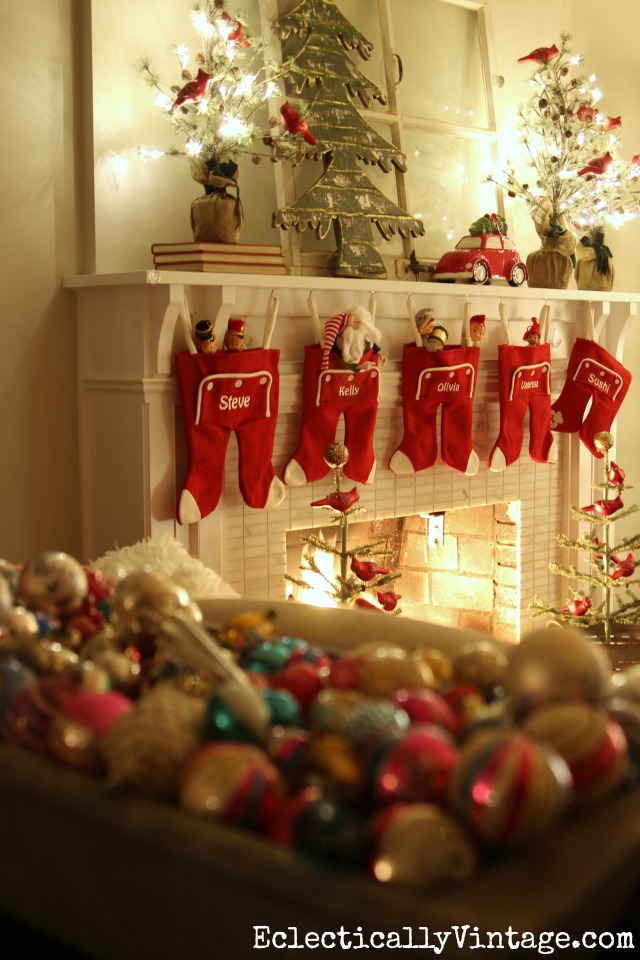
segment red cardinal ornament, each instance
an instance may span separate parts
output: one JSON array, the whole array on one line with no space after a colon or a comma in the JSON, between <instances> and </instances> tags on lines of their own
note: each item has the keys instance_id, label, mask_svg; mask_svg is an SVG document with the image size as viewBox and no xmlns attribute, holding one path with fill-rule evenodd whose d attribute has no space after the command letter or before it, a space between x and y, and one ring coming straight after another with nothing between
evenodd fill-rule
<instances>
[{"instance_id":1,"label":"red cardinal ornament","mask_svg":"<svg viewBox=\"0 0 640 960\"><path fill-rule=\"evenodd\" d=\"M596 113L594 108L590 107L586 104L581 104L578 109L576 113L578 120L582 121L595 119Z\"/></svg>"},{"instance_id":2,"label":"red cardinal ornament","mask_svg":"<svg viewBox=\"0 0 640 960\"><path fill-rule=\"evenodd\" d=\"M178 93L170 111L171 113L177 107L188 101L198 102L203 99L206 93L208 85L211 79L210 75L205 71L199 68L196 78L186 83Z\"/></svg>"},{"instance_id":3,"label":"red cardinal ornament","mask_svg":"<svg viewBox=\"0 0 640 960\"><path fill-rule=\"evenodd\" d=\"M382 608L386 611L390 611L394 610L402 596L392 591L388 591L386 592L377 592L376 597Z\"/></svg>"},{"instance_id":4,"label":"red cardinal ornament","mask_svg":"<svg viewBox=\"0 0 640 960\"><path fill-rule=\"evenodd\" d=\"M562 607L561 609L563 613L570 613L574 616L578 617L584 615L592 606L590 598L588 597L577 598Z\"/></svg>"},{"instance_id":5,"label":"red cardinal ornament","mask_svg":"<svg viewBox=\"0 0 640 960\"><path fill-rule=\"evenodd\" d=\"M281 119L284 130L288 133L293 134L300 133L303 138L311 145L317 145L317 140L313 136L309 130L306 122L301 114L291 107L287 100L280 108Z\"/></svg>"},{"instance_id":6,"label":"red cardinal ornament","mask_svg":"<svg viewBox=\"0 0 640 960\"><path fill-rule=\"evenodd\" d=\"M245 36L242 24L238 21L232 21L228 13L224 12L220 15L227 24L229 31L226 35L227 42L232 42L244 47L252 46Z\"/></svg>"},{"instance_id":7,"label":"red cardinal ornament","mask_svg":"<svg viewBox=\"0 0 640 960\"><path fill-rule=\"evenodd\" d=\"M594 158L585 165L582 169L578 171L577 175L581 176L589 174L596 175L600 175L605 172L605 171L612 161L612 155L607 151L603 156Z\"/></svg>"},{"instance_id":8,"label":"red cardinal ornament","mask_svg":"<svg viewBox=\"0 0 640 960\"><path fill-rule=\"evenodd\" d=\"M611 461L608 473L608 479L610 483L616 486L620 486L624 483L625 475L625 471L621 468L613 461Z\"/></svg>"},{"instance_id":9,"label":"red cardinal ornament","mask_svg":"<svg viewBox=\"0 0 640 960\"><path fill-rule=\"evenodd\" d=\"M340 513L344 513L359 500L359 494L355 485L352 490L347 492L336 491L319 500L315 501L310 504L313 507L328 506Z\"/></svg>"},{"instance_id":10,"label":"red cardinal ornament","mask_svg":"<svg viewBox=\"0 0 640 960\"><path fill-rule=\"evenodd\" d=\"M615 555L611 555L611 560L617 565L611 575L611 579L616 580L620 578L626 578L632 576L635 570L635 559L632 553L629 553L623 561Z\"/></svg>"},{"instance_id":11,"label":"red cardinal ornament","mask_svg":"<svg viewBox=\"0 0 640 960\"><path fill-rule=\"evenodd\" d=\"M610 499L605 499L595 502L588 506L581 508L583 512L597 513L601 516L607 517L619 510L624 505L620 496Z\"/></svg>"},{"instance_id":12,"label":"red cardinal ornament","mask_svg":"<svg viewBox=\"0 0 640 960\"><path fill-rule=\"evenodd\" d=\"M382 612L379 608L364 598L357 598L355 601L355 605L364 609L371 610L378 612Z\"/></svg>"},{"instance_id":13,"label":"red cardinal ornament","mask_svg":"<svg viewBox=\"0 0 640 960\"><path fill-rule=\"evenodd\" d=\"M632 161L631 161L633 165L640 165L640 154L632 156Z\"/></svg>"},{"instance_id":14,"label":"red cardinal ornament","mask_svg":"<svg viewBox=\"0 0 640 960\"><path fill-rule=\"evenodd\" d=\"M604 545L597 537L594 540L595 547L598 548ZM594 559L602 560L603 558L603 554L601 553L594 553Z\"/></svg>"},{"instance_id":15,"label":"red cardinal ornament","mask_svg":"<svg viewBox=\"0 0 640 960\"><path fill-rule=\"evenodd\" d=\"M527 62L529 61L541 63L547 63L559 54L559 50L555 44L550 47L540 47L533 50L529 54L518 59L519 63Z\"/></svg>"},{"instance_id":16,"label":"red cardinal ornament","mask_svg":"<svg viewBox=\"0 0 640 960\"><path fill-rule=\"evenodd\" d=\"M365 561L361 561L353 557L350 565L351 569L361 581L367 582L379 575L389 574L390 570L382 567L374 562Z\"/></svg>"},{"instance_id":17,"label":"red cardinal ornament","mask_svg":"<svg viewBox=\"0 0 640 960\"><path fill-rule=\"evenodd\" d=\"M607 117L604 122L600 125L600 129L606 132L613 130L621 126L621 116L616 117Z\"/></svg>"}]
</instances>

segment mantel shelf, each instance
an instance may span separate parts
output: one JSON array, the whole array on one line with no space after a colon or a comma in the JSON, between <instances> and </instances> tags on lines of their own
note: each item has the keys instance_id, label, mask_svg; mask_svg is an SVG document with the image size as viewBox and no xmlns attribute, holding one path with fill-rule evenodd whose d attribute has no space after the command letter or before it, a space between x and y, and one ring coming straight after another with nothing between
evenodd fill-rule
<instances>
[{"instance_id":1,"label":"mantel shelf","mask_svg":"<svg viewBox=\"0 0 640 960\"><path fill-rule=\"evenodd\" d=\"M518 300L538 299L551 302L640 303L640 292L607 292L566 289L560 290L528 287L514 288L502 284L488 285L392 280L373 280L350 278L210 273L148 270L124 273L66 276L63 281L64 288L73 289L137 285L197 287L237 287L279 291L332 291L337 293L355 291L365 294L411 295L433 297L445 295L465 299L481 295L490 300Z\"/></svg>"}]
</instances>

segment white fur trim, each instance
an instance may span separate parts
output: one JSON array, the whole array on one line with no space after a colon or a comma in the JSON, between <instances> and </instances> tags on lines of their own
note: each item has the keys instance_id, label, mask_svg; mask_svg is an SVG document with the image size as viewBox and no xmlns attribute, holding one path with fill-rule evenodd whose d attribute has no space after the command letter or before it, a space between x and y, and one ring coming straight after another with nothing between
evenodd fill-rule
<instances>
[{"instance_id":1,"label":"white fur trim","mask_svg":"<svg viewBox=\"0 0 640 960\"><path fill-rule=\"evenodd\" d=\"M212 569L206 566L198 559L189 555L184 545L172 536L165 536L155 540L151 539L140 541L136 544L109 551L91 564L91 569L99 572L116 582L131 573L142 570L149 571L160 575L186 590L192 599L219 598L235 598L240 595Z\"/></svg>"},{"instance_id":2,"label":"white fur trim","mask_svg":"<svg viewBox=\"0 0 640 960\"><path fill-rule=\"evenodd\" d=\"M554 438L548 454L547 463L551 464L555 464L558 459L558 449L557 444L555 438Z\"/></svg>"}]
</instances>

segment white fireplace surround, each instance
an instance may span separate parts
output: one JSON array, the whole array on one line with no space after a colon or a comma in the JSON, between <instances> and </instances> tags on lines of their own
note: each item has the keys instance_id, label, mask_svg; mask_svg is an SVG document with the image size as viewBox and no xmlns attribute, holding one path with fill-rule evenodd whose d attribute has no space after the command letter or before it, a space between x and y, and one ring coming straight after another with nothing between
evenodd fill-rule
<instances>
[{"instance_id":1,"label":"white fireplace surround","mask_svg":"<svg viewBox=\"0 0 640 960\"><path fill-rule=\"evenodd\" d=\"M519 461L498 474L487 469L487 456L498 434L497 347L504 339L498 316L500 303L506 308L513 343L521 343L525 328L549 303L553 397L561 391L568 354L576 336L586 336L589 304L594 310L596 338L622 362L625 330L636 313L640 295L609 294L395 281L374 282L325 278L247 276L150 271L125 274L67 277L64 285L77 293L82 481L83 560L90 561L117 546L122 547L148 537L172 535L245 597L284 599L287 531L326 525L327 513L309 505L332 489L331 474L317 483L290 489L278 508L260 511L245 506L238 487L235 436L229 442L222 499L214 512L199 523L181 527L174 519L176 500L187 467L178 395L171 364L173 352L184 347L184 319L213 319L220 334L230 313L246 316L255 344L261 343L270 297L279 299L271 346L280 350L280 407L272 462L279 476L297 444L301 412L301 377L304 345L315 340L308 300L312 294L321 320L374 299L376 324L382 331L387 364L383 371L374 444L378 466L372 485L358 485L365 517L382 519L513 500L521 503L521 629L530 627L528 604L535 593L557 605L566 586L548 572L548 562L559 559L556 534L573 532L569 505L590 502L592 458L575 436L558 434L559 460L553 467L529 460L527 428ZM473 443L481 465L475 477L465 477L440 463L415 475L400 477L388 470L389 460L402 438L401 379L402 344L412 340L408 301L411 296L414 308L431 307L437 320L449 329L450 342L459 342L466 300L473 314L486 314L488 331L483 341L474 407Z\"/></svg>"}]
</instances>

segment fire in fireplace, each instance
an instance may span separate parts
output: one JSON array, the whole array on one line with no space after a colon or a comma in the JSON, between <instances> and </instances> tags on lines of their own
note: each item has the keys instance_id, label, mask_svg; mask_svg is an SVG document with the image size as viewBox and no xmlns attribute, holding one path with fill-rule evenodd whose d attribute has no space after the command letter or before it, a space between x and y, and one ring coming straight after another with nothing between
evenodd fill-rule
<instances>
[{"instance_id":1,"label":"fire in fireplace","mask_svg":"<svg viewBox=\"0 0 640 960\"><path fill-rule=\"evenodd\" d=\"M518 642L520 633L520 501L512 501L451 509L438 516L418 515L349 523L349 547L384 539L386 552L385 564L402 574L392 587L403 596L399 606L402 615L429 622L482 631L507 641ZM292 531L287 534L287 573L298 577L303 554L310 547L301 543L301 536L312 532L318 535L319 528L307 531ZM292 591L296 600L323 605L329 604L320 577L314 591L297 588ZM335 575L330 556L317 551L315 558L325 576ZM328 543L335 544L336 528L330 525L320 529Z\"/></svg>"}]
</instances>

